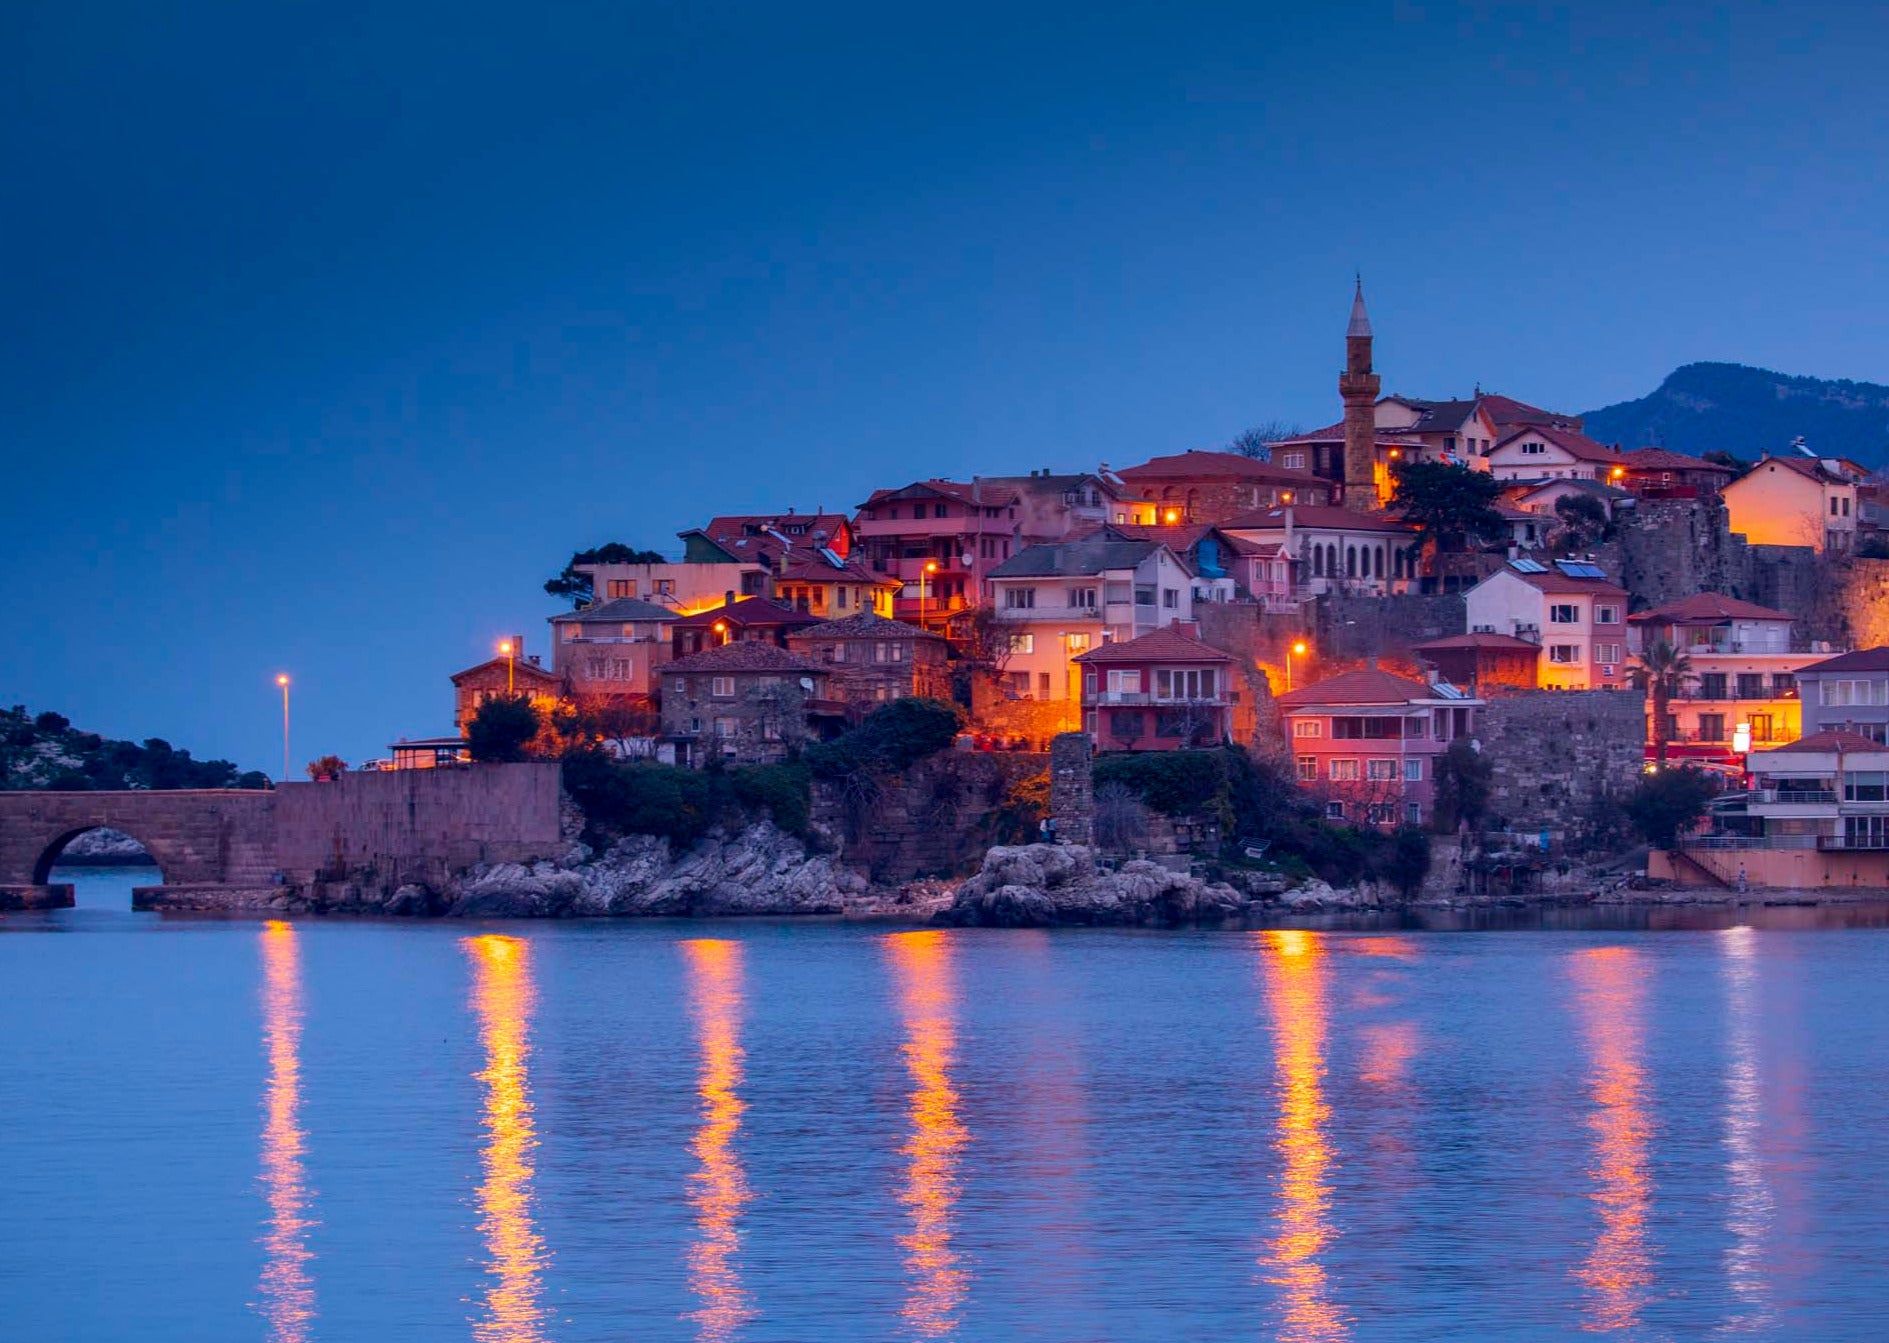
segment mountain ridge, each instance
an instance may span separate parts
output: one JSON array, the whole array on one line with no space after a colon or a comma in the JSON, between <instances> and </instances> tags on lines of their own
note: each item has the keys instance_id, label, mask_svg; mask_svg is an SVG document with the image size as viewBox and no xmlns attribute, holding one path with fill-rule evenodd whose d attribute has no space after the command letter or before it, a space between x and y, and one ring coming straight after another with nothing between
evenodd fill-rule
<instances>
[{"instance_id":1,"label":"mountain ridge","mask_svg":"<svg viewBox=\"0 0 1889 1343\"><path fill-rule=\"evenodd\" d=\"M1696 456L1711 449L1748 460L1789 451L1793 440L1801 436L1810 450L1820 457L1849 457L1870 468L1889 464L1889 385L1791 375L1735 363L1703 361L1679 366L1648 396L1585 412L1585 431L1595 439L1628 448L1659 446Z\"/></svg>"}]
</instances>

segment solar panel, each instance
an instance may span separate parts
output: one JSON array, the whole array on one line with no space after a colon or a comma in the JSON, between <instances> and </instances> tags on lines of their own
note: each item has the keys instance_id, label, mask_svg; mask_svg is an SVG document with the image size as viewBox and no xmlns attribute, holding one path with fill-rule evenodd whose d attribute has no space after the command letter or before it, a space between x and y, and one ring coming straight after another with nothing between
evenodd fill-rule
<instances>
[{"instance_id":1,"label":"solar panel","mask_svg":"<svg viewBox=\"0 0 1889 1343\"><path fill-rule=\"evenodd\" d=\"M1521 573L1535 574L1547 572L1545 566L1530 558L1522 557L1510 561L1512 568Z\"/></svg>"},{"instance_id":2,"label":"solar panel","mask_svg":"<svg viewBox=\"0 0 1889 1343\"><path fill-rule=\"evenodd\" d=\"M1565 576L1578 579L1604 579L1606 575L1601 568L1591 562L1570 560L1556 560L1556 566Z\"/></svg>"}]
</instances>

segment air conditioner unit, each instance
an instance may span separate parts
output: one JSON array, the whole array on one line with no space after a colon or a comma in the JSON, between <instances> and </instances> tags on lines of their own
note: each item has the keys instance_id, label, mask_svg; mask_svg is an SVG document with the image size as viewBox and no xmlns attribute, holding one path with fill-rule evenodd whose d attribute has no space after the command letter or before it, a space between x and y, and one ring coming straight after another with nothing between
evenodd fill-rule
<instances>
[{"instance_id":1,"label":"air conditioner unit","mask_svg":"<svg viewBox=\"0 0 1889 1343\"><path fill-rule=\"evenodd\" d=\"M1616 673L1616 669L1614 665L1602 665L1600 670L1603 677L1613 677Z\"/></svg>"}]
</instances>

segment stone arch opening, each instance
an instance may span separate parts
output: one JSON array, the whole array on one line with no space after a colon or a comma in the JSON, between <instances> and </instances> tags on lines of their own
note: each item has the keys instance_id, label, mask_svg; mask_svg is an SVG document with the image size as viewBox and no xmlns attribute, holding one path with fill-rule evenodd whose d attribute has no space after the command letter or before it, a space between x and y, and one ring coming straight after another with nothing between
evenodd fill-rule
<instances>
[{"instance_id":1,"label":"stone arch opening","mask_svg":"<svg viewBox=\"0 0 1889 1343\"><path fill-rule=\"evenodd\" d=\"M49 884L55 868L75 869L140 867L148 870L150 877L144 884L161 885L164 880L160 864L153 849L142 840L117 827L94 824L70 829L54 837L42 851L35 864L33 882L37 885Z\"/></svg>"}]
</instances>

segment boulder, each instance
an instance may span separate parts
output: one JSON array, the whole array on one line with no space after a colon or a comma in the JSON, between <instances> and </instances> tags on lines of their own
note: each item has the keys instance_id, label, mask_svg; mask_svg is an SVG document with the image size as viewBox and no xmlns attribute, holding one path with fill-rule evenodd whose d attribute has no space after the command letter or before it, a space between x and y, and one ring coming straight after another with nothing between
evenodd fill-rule
<instances>
[{"instance_id":1,"label":"boulder","mask_svg":"<svg viewBox=\"0 0 1889 1343\"><path fill-rule=\"evenodd\" d=\"M1208 883L1147 860L1134 860L1111 872L1098 868L1093 851L1083 845L1034 845L993 847L979 873L960 885L950 906L935 916L938 923L1006 927L1096 924L1166 925L1223 921L1246 912L1251 898L1222 883Z\"/></svg>"}]
</instances>

